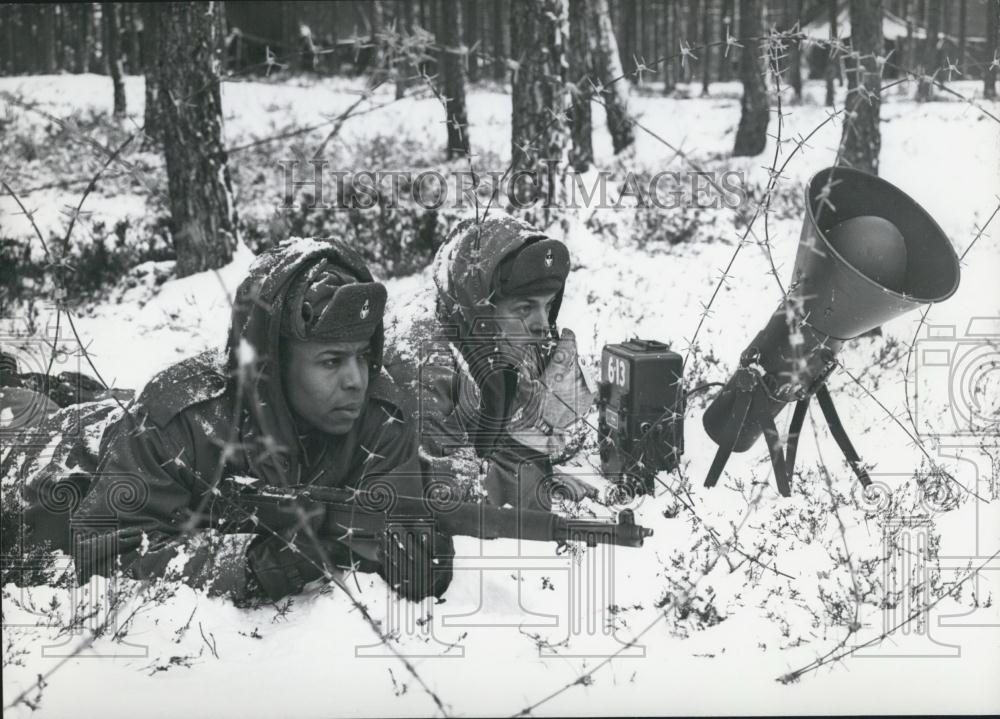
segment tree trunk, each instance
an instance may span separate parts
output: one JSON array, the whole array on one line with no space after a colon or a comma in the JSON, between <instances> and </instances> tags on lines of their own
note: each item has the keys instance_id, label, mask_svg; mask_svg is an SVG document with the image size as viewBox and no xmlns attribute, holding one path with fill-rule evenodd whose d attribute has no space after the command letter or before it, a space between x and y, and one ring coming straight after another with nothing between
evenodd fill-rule
<instances>
[{"instance_id":1,"label":"tree trunk","mask_svg":"<svg viewBox=\"0 0 1000 719\"><path fill-rule=\"evenodd\" d=\"M838 40L837 19L837 0L827 0L828 21L830 25L830 36L831 44L828 56L826 74L826 90L825 103L827 107L834 107L834 76L839 73L839 53L832 41Z\"/></svg>"},{"instance_id":2,"label":"tree trunk","mask_svg":"<svg viewBox=\"0 0 1000 719\"><path fill-rule=\"evenodd\" d=\"M506 24L503 11L503 0L493 0L493 18L492 37L493 69L494 79L499 82L504 82L507 76L506 57L506 53L504 47L503 29Z\"/></svg>"},{"instance_id":3,"label":"tree trunk","mask_svg":"<svg viewBox=\"0 0 1000 719\"><path fill-rule=\"evenodd\" d=\"M660 52L660 33L661 21L666 8L660 7L659 2L654 2L650 11L649 26L652 58L656 63L652 68L653 77L658 78L663 71L663 63L660 61L664 54Z\"/></svg>"},{"instance_id":4,"label":"tree trunk","mask_svg":"<svg viewBox=\"0 0 1000 719\"><path fill-rule=\"evenodd\" d=\"M790 73L789 81L795 94L796 99L801 100L802 94L802 81L801 66L802 62L801 47L801 41L797 39L790 41L789 53ZM802 31L803 0L795 0L791 3L794 8L794 16L789 18L786 24L786 29L794 29L798 22L798 30Z\"/></svg>"},{"instance_id":5,"label":"tree trunk","mask_svg":"<svg viewBox=\"0 0 1000 719\"><path fill-rule=\"evenodd\" d=\"M677 61L673 56L679 51L676 41L676 4L669 3L663 8L664 18L664 28L663 32L667 48L664 54L667 59L663 65L664 95L669 94L675 90Z\"/></svg>"},{"instance_id":6,"label":"tree trunk","mask_svg":"<svg viewBox=\"0 0 1000 719\"><path fill-rule=\"evenodd\" d=\"M913 15L913 10L916 0L903 0L902 11L906 27L906 35L903 46L901 56L901 64L903 68L910 69L914 69L914 27L915 23Z\"/></svg>"},{"instance_id":7,"label":"tree trunk","mask_svg":"<svg viewBox=\"0 0 1000 719\"><path fill-rule=\"evenodd\" d=\"M590 32L592 68L596 83L601 86L600 101L605 105L608 129L612 139L614 154L619 153L634 142L634 132L628 109L629 84L621 78L623 72L620 65L616 39L614 34L607 0L586 0L588 28Z\"/></svg>"},{"instance_id":8,"label":"tree trunk","mask_svg":"<svg viewBox=\"0 0 1000 719\"><path fill-rule=\"evenodd\" d=\"M959 10L958 45L958 56L957 65L962 72L965 72L966 63L965 59L966 51L967 0L960 0Z\"/></svg>"},{"instance_id":9,"label":"tree trunk","mask_svg":"<svg viewBox=\"0 0 1000 719\"><path fill-rule=\"evenodd\" d=\"M567 7L563 0L514 0L511 4L511 56L522 58L512 81L512 178L520 171L534 174L536 191L549 202L560 202L564 195L561 174L567 170L570 134L567 114L571 106L566 81L566 38L568 26Z\"/></svg>"},{"instance_id":10,"label":"tree trunk","mask_svg":"<svg viewBox=\"0 0 1000 719\"><path fill-rule=\"evenodd\" d=\"M645 82L645 71L638 69L637 63L644 64L648 57L646 49L647 21L646 0L637 0L637 14L638 24L636 38L635 60L630 71L635 71L633 76L636 83L641 87Z\"/></svg>"},{"instance_id":11,"label":"tree trunk","mask_svg":"<svg viewBox=\"0 0 1000 719\"><path fill-rule=\"evenodd\" d=\"M130 74L139 74L143 72L140 43L139 36L139 32L142 28L142 22L138 3L133 2L122 5L128 8L127 16L128 36L129 40L128 61L128 66Z\"/></svg>"},{"instance_id":12,"label":"tree trunk","mask_svg":"<svg viewBox=\"0 0 1000 719\"><path fill-rule=\"evenodd\" d=\"M143 131L144 137L142 145L145 150L159 147L163 139L160 118L159 93L159 48L161 28L160 16L167 11L163 3L142 3L140 7L143 24L143 38L146 55L144 66L145 90L145 106Z\"/></svg>"},{"instance_id":13,"label":"tree trunk","mask_svg":"<svg viewBox=\"0 0 1000 719\"><path fill-rule=\"evenodd\" d=\"M712 58L713 50L711 46L713 25L712 20L712 0L703 0L702 11L702 63L701 67L702 73L702 95L706 97L709 93L709 88L711 81Z\"/></svg>"},{"instance_id":14,"label":"tree trunk","mask_svg":"<svg viewBox=\"0 0 1000 719\"><path fill-rule=\"evenodd\" d=\"M984 73L984 99L995 99L997 95L996 86L998 74L998 45L1000 45L1000 0L987 0L986 14L987 18L986 43L986 61L988 65Z\"/></svg>"},{"instance_id":15,"label":"tree trunk","mask_svg":"<svg viewBox=\"0 0 1000 719\"><path fill-rule=\"evenodd\" d=\"M721 13L720 30L720 37L724 42L728 36L733 34L733 0L723 0L723 5ZM731 59L729 47L721 47L720 56L720 67L719 76L721 82L726 82L730 80L731 76L730 67Z\"/></svg>"},{"instance_id":16,"label":"tree trunk","mask_svg":"<svg viewBox=\"0 0 1000 719\"><path fill-rule=\"evenodd\" d=\"M689 0L685 3L686 21L685 33L686 39L686 45L692 48L698 47L699 37L698 31L700 14L700 0ZM687 58L686 81L692 84L699 75L700 62L703 52L702 50L693 51L694 58Z\"/></svg>"},{"instance_id":17,"label":"tree trunk","mask_svg":"<svg viewBox=\"0 0 1000 719\"><path fill-rule=\"evenodd\" d=\"M878 163L881 140L879 126L881 73L875 59L883 54L882 17L882 0L850 0L851 36L851 54L846 57L848 85L845 107L840 163L873 174L878 174Z\"/></svg>"},{"instance_id":18,"label":"tree trunk","mask_svg":"<svg viewBox=\"0 0 1000 719\"><path fill-rule=\"evenodd\" d=\"M46 74L54 74L57 68L56 55L55 8L53 4L47 3L39 6L40 14L40 46L42 61L42 71Z\"/></svg>"},{"instance_id":19,"label":"tree trunk","mask_svg":"<svg viewBox=\"0 0 1000 719\"><path fill-rule=\"evenodd\" d=\"M479 78L479 65L478 54L480 50L479 42L477 1L473 0L464 0L462 20L462 42L469 50L466 60L468 77L471 82L477 82Z\"/></svg>"},{"instance_id":20,"label":"tree trunk","mask_svg":"<svg viewBox=\"0 0 1000 719\"><path fill-rule=\"evenodd\" d=\"M465 95L466 71L466 58L461 41L462 13L463 9L461 0L446 0L443 9L447 14L447 21L442 24L443 33L440 65L442 69L443 86L442 90L445 97L447 140L447 158L467 157L470 151Z\"/></svg>"},{"instance_id":21,"label":"tree trunk","mask_svg":"<svg viewBox=\"0 0 1000 719\"><path fill-rule=\"evenodd\" d=\"M270 48L282 63L292 67L299 67L299 60L297 42L299 30L298 6L296 2L287 0L280 3L280 48Z\"/></svg>"},{"instance_id":22,"label":"tree trunk","mask_svg":"<svg viewBox=\"0 0 1000 719\"><path fill-rule=\"evenodd\" d=\"M935 2L927 4L927 13L926 36L922 61L919 71L920 75L917 92L917 101L927 101L932 99L934 95L934 86L932 80L936 78L936 73L939 67L939 34L941 26L941 5Z\"/></svg>"},{"instance_id":23,"label":"tree trunk","mask_svg":"<svg viewBox=\"0 0 1000 719\"><path fill-rule=\"evenodd\" d=\"M396 32L400 38L401 42L405 43L405 39L411 36L413 31L413 19L412 4L404 0L397 0L395 8ZM404 98L409 77L413 73L413 69L407 58L402 55L395 58L393 70L395 77L395 100Z\"/></svg>"},{"instance_id":24,"label":"tree trunk","mask_svg":"<svg viewBox=\"0 0 1000 719\"><path fill-rule=\"evenodd\" d=\"M590 49L592 42L587 20L587 6L582 2L569 2L569 67L572 97L571 120L572 146L570 157L573 168L580 173L586 172L593 162L591 101L591 87L588 80L593 68Z\"/></svg>"},{"instance_id":25,"label":"tree trunk","mask_svg":"<svg viewBox=\"0 0 1000 719\"><path fill-rule=\"evenodd\" d=\"M380 37L384 29L384 9L382 0L373 0L369 5L371 12L371 32L369 41L373 48L371 82L373 86L385 81L388 77L387 56L384 40Z\"/></svg>"},{"instance_id":26,"label":"tree trunk","mask_svg":"<svg viewBox=\"0 0 1000 719\"><path fill-rule=\"evenodd\" d=\"M123 63L120 52L120 41L117 3L105 3L102 7L102 14L104 31L105 53L105 60L108 71L112 79L114 100L114 117L123 118L126 113L126 101L123 74Z\"/></svg>"},{"instance_id":27,"label":"tree trunk","mask_svg":"<svg viewBox=\"0 0 1000 719\"><path fill-rule=\"evenodd\" d=\"M63 71L67 69L66 54L66 41L69 35L66 18L67 10L66 5L56 4L53 6L54 12L54 35L56 40L55 45L55 62L57 71Z\"/></svg>"},{"instance_id":28,"label":"tree trunk","mask_svg":"<svg viewBox=\"0 0 1000 719\"><path fill-rule=\"evenodd\" d=\"M734 156L754 156L762 153L766 145L769 116L769 109L759 42L749 39L762 36L762 0L740 0L740 35L743 39L744 46L740 60L740 73L743 89L740 120L735 139Z\"/></svg>"},{"instance_id":29,"label":"tree trunk","mask_svg":"<svg viewBox=\"0 0 1000 719\"><path fill-rule=\"evenodd\" d=\"M622 0L622 29L621 60L623 68L630 73L635 67L636 41L636 0ZM635 74L630 74L627 81L635 81Z\"/></svg>"},{"instance_id":30,"label":"tree trunk","mask_svg":"<svg viewBox=\"0 0 1000 719\"><path fill-rule=\"evenodd\" d=\"M4 75L10 75L14 74L13 63L13 35L12 28L14 12L14 8L6 3L0 6L0 27L4 28L4 33L0 50L0 72Z\"/></svg>"},{"instance_id":31,"label":"tree trunk","mask_svg":"<svg viewBox=\"0 0 1000 719\"><path fill-rule=\"evenodd\" d=\"M202 271L221 267L230 261L238 239L237 218L226 154L223 143L221 95L217 70L220 43L215 13L224 12L222 3L172 2L163 4L159 17L159 40L157 58L160 116L169 189L172 234L177 256L177 274L181 277Z\"/></svg>"},{"instance_id":32,"label":"tree trunk","mask_svg":"<svg viewBox=\"0 0 1000 719\"><path fill-rule=\"evenodd\" d=\"M78 24L76 44L76 63L77 71L81 73L89 73L92 53L91 40L92 10L90 3L84 2L75 7Z\"/></svg>"}]
</instances>

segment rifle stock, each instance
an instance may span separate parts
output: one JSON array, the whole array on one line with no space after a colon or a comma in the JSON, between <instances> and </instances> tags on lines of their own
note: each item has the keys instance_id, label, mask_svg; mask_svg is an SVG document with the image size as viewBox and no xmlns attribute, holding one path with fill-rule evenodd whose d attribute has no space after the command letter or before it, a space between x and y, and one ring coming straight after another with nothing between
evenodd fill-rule
<instances>
[{"instance_id":1,"label":"rifle stock","mask_svg":"<svg viewBox=\"0 0 1000 719\"><path fill-rule=\"evenodd\" d=\"M511 508L507 509L476 502L441 501L428 497L401 496L392 492L309 486L282 488L264 486L259 489L237 493L235 500L255 515L255 529L279 530L302 522L303 513L322 511L324 516L321 533L335 538L377 538L389 529L409 525L428 525L447 535L472 537L484 539L513 538L538 541L581 541L592 547L600 543L639 548L653 530L635 524L631 510L620 510L614 520L568 518L543 511Z\"/></svg>"}]
</instances>

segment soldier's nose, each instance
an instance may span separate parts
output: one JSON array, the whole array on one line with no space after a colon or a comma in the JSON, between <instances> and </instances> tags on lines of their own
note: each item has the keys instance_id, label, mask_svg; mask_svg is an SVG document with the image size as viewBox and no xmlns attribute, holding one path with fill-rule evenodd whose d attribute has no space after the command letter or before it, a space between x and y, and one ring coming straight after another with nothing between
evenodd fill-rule
<instances>
[{"instance_id":1,"label":"soldier's nose","mask_svg":"<svg viewBox=\"0 0 1000 719\"><path fill-rule=\"evenodd\" d=\"M543 309L537 309L531 313L527 324L529 331L536 335L544 334L548 325L548 319Z\"/></svg>"},{"instance_id":2,"label":"soldier's nose","mask_svg":"<svg viewBox=\"0 0 1000 719\"><path fill-rule=\"evenodd\" d=\"M344 365L341 377L341 384L344 389L354 390L362 387L364 383L364 378L367 372L367 367L356 358L349 358Z\"/></svg>"}]
</instances>

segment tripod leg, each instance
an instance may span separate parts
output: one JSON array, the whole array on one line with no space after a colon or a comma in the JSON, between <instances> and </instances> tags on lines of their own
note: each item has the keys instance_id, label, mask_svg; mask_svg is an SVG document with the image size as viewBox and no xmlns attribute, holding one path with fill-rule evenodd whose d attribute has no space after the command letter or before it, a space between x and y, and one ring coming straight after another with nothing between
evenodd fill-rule
<instances>
[{"instance_id":1,"label":"tripod leg","mask_svg":"<svg viewBox=\"0 0 1000 719\"><path fill-rule=\"evenodd\" d=\"M863 487L869 486L871 481L867 471L863 466L859 455L848 437L834 405L833 401L825 384L822 384L816 392L819 403L832 434L845 457L848 461Z\"/></svg>"},{"instance_id":2,"label":"tripod leg","mask_svg":"<svg viewBox=\"0 0 1000 719\"><path fill-rule=\"evenodd\" d=\"M810 396L797 402L789 427L789 431L786 449L785 465L790 479L793 477L796 460L798 442L803 424L810 401Z\"/></svg>"},{"instance_id":3,"label":"tripod leg","mask_svg":"<svg viewBox=\"0 0 1000 719\"><path fill-rule=\"evenodd\" d=\"M764 411L759 413L756 419L762 429L769 452L774 473L776 485L780 494L785 497L791 496L790 483L790 477L786 465L784 452L781 443L775 424L771 416Z\"/></svg>"},{"instance_id":4,"label":"tripod leg","mask_svg":"<svg viewBox=\"0 0 1000 719\"><path fill-rule=\"evenodd\" d=\"M748 416L753 396L753 392L741 392L735 401L733 407L733 416L740 416L739 427L733 437L732 443L728 446L720 445L704 482L704 487L714 487L721 475L737 441Z\"/></svg>"}]
</instances>

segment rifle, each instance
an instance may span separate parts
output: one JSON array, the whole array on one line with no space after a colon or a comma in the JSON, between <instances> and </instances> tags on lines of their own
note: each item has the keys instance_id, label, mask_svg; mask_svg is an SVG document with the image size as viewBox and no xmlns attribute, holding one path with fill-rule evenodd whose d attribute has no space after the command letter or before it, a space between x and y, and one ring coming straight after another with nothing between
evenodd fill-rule
<instances>
[{"instance_id":1,"label":"rifle","mask_svg":"<svg viewBox=\"0 0 1000 719\"><path fill-rule=\"evenodd\" d=\"M383 482L361 489L309 486L244 488L231 498L251 514L252 531L263 529L278 531L301 523L303 516L322 510L325 516L319 533L335 537L378 538L394 527L432 525L435 530L447 535L492 539L504 537L540 541L580 541L591 547L602 544L632 547L641 547L645 538L653 534L652 530L636 524L631 510L621 510L613 520L563 517L546 511L497 507L483 503L458 501L448 491L444 497L426 491L424 498L397 495L393 486ZM212 523L217 526L225 521L217 517Z\"/></svg>"}]
</instances>

